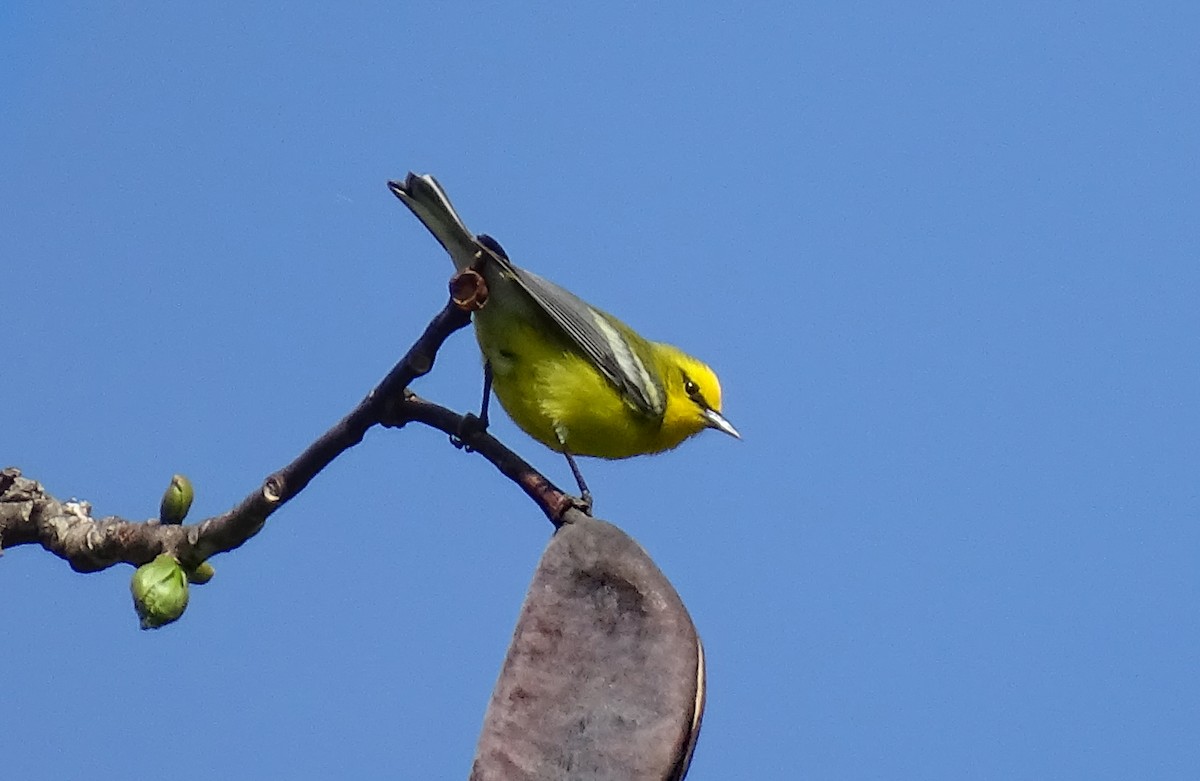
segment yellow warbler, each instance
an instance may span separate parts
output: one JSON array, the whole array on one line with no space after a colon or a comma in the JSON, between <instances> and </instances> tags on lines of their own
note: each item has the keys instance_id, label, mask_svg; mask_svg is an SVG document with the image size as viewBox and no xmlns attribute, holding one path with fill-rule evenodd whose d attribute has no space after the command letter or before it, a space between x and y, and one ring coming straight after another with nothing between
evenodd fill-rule
<instances>
[{"instance_id":1,"label":"yellow warbler","mask_svg":"<svg viewBox=\"0 0 1200 781\"><path fill-rule=\"evenodd\" d=\"M580 476L571 454L616 459L668 450L707 427L740 437L721 413L721 389L716 375L707 365L672 346L647 340L615 317L592 306L565 289L511 263L499 244L488 236L471 234L433 176L409 174L403 182L389 182L389 188L420 220L448 252L459 272L473 265L481 249L486 257L480 270L489 288L487 303L474 314L475 332L498 399L520 428L553 450L566 454L576 478Z\"/></svg>"}]
</instances>

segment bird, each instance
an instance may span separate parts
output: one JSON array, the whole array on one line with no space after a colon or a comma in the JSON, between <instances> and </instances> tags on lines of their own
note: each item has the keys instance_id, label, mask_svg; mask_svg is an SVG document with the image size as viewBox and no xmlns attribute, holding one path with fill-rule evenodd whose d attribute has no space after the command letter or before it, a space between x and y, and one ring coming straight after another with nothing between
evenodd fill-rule
<instances>
[{"instance_id":1,"label":"bird","mask_svg":"<svg viewBox=\"0 0 1200 781\"><path fill-rule=\"evenodd\" d=\"M421 222L449 254L458 272L474 267L481 273L488 288L487 302L473 315L475 335L484 360L485 387L481 417L485 424L489 387L513 421L536 441L565 456L587 505L592 497L573 456L620 459L670 450L705 429L714 429L740 439L740 435L723 414L721 388L717 375L709 366L672 345L648 340L614 316L589 304L571 292L515 264L494 238L469 231L443 189L433 175L409 173L403 181L388 181L388 188Z\"/></svg>"}]
</instances>

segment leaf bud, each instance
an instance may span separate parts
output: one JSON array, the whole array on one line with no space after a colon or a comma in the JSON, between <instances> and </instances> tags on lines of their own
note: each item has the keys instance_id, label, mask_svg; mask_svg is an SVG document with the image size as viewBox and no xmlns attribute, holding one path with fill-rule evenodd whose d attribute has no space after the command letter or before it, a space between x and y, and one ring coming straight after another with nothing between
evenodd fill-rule
<instances>
[{"instance_id":1,"label":"leaf bud","mask_svg":"<svg viewBox=\"0 0 1200 781\"><path fill-rule=\"evenodd\" d=\"M163 495L160 506L160 521L165 524L181 524L190 509L194 496L193 486L186 476L179 474L175 474Z\"/></svg>"},{"instance_id":2,"label":"leaf bud","mask_svg":"<svg viewBox=\"0 0 1200 781\"><path fill-rule=\"evenodd\" d=\"M131 590L142 629L155 629L175 621L182 615L188 603L188 583L183 569L172 555L163 552L150 562L139 567L135 572L131 581Z\"/></svg>"}]
</instances>

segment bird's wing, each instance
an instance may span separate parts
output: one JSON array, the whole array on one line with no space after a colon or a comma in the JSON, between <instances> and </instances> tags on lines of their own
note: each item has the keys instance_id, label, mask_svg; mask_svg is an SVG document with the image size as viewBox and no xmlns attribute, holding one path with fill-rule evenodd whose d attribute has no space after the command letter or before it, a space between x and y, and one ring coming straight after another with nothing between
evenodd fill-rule
<instances>
[{"instance_id":1,"label":"bird's wing","mask_svg":"<svg viewBox=\"0 0 1200 781\"><path fill-rule=\"evenodd\" d=\"M648 416L661 417L665 410L665 397L661 382L657 380L636 347L620 331L609 316L592 307L569 291L533 273L509 264L518 283L563 330L596 367L635 408Z\"/></svg>"}]
</instances>

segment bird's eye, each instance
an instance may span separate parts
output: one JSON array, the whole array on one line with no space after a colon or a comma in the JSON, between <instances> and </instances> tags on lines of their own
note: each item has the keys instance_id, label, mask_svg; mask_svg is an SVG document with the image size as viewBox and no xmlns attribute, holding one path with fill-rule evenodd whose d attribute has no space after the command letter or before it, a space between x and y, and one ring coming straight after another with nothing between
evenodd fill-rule
<instances>
[{"instance_id":1,"label":"bird's eye","mask_svg":"<svg viewBox=\"0 0 1200 781\"><path fill-rule=\"evenodd\" d=\"M694 397L698 395L700 391L699 386L694 381L685 378L685 383L684 388L686 393L690 396Z\"/></svg>"}]
</instances>

